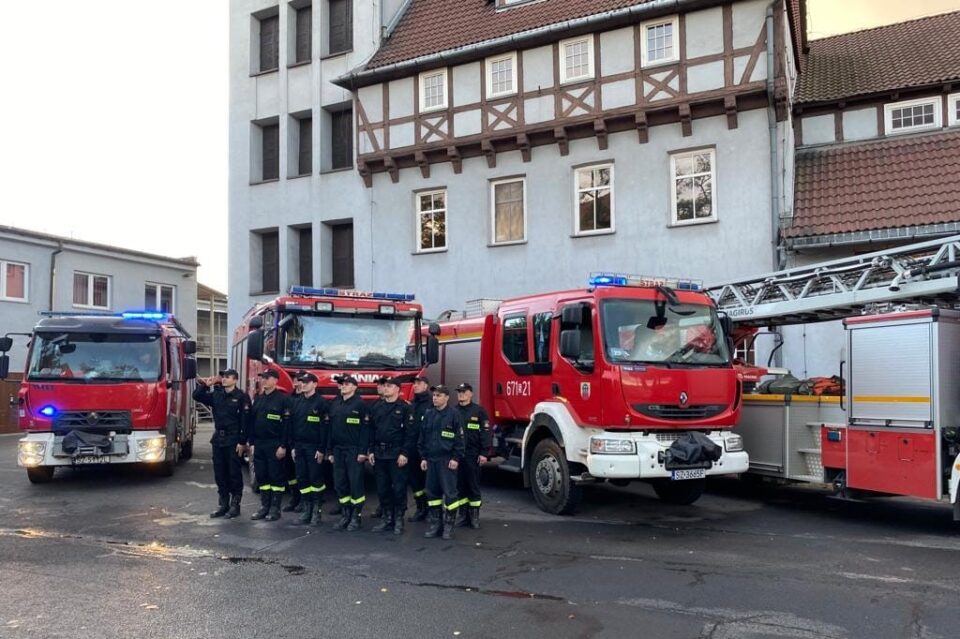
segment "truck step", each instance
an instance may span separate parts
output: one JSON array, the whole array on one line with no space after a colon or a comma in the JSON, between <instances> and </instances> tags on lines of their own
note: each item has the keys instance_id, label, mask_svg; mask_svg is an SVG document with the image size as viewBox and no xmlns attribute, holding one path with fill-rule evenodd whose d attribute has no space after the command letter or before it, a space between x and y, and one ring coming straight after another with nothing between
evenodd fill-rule
<instances>
[{"instance_id":1,"label":"truck step","mask_svg":"<svg viewBox=\"0 0 960 639\"><path fill-rule=\"evenodd\" d=\"M498 467L501 470L509 472L518 473L522 472L522 458L518 455L513 455Z\"/></svg>"}]
</instances>

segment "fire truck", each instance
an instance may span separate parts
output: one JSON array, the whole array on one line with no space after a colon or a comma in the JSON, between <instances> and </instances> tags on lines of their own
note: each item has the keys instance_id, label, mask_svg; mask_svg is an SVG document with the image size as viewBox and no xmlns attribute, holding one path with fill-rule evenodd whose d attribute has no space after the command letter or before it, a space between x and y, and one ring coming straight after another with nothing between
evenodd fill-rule
<instances>
[{"instance_id":1,"label":"fire truck","mask_svg":"<svg viewBox=\"0 0 960 639\"><path fill-rule=\"evenodd\" d=\"M496 461L500 469L520 473L541 510L555 514L571 514L582 497L582 484L609 481L620 486L632 480L649 480L661 500L688 505L700 497L707 476L739 474L749 467L740 436L730 432L740 416L741 386L732 364L725 319L717 313L713 300L694 281L596 273L585 288L510 299L485 315L440 321L440 359L430 376L447 384L470 383L479 394L477 400L490 411L495 431ZM681 442L701 450L700 454L682 456Z\"/></svg>"},{"instance_id":2,"label":"fire truck","mask_svg":"<svg viewBox=\"0 0 960 639\"><path fill-rule=\"evenodd\" d=\"M842 352L833 370L844 382L843 392L834 397L794 394L745 394L739 432L750 455L750 474L787 481L832 484L839 496L892 495L943 501L953 505L954 519L960 521L960 311L960 235L802 267L710 287L709 292L734 323L738 342L749 346L762 329L842 319L844 336ZM787 370L746 366L743 378L757 380L768 374L783 375Z\"/></svg>"},{"instance_id":3,"label":"fire truck","mask_svg":"<svg viewBox=\"0 0 960 639\"><path fill-rule=\"evenodd\" d=\"M171 476L179 460L191 457L196 424L191 381L196 375L195 342L174 317L158 312L94 313L51 313L46 312L30 334L7 334L0 339L0 380L8 376L13 335L21 335L30 338L26 367L18 395L20 429L25 433L18 445L18 465L25 468L32 484L51 481L57 468L108 464L143 463L153 466L162 475Z\"/></svg>"},{"instance_id":4,"label":"fire truck","mask_svg":"<svg viewBox=\"0 0 960 639\"><path fill-rule=\"evenodd\" d=\"M316 374L319 381L318 392L330 398L337 394L336 376L349 372L360 381L358 394L364 398L376 399L376 380L383 376L400 377L403 397L412 397L412 378L425 372L426 365L437 358L438 344L429 327L423 327L423 312L413 295L295 286L285 295L258 305L248 311L235 331L232 350L232 363L241 376L240 385L253 396L259 388L257 375L268 367L277 370L280 376L279 387L287 392L293 391L293 374L300 369Z\"/></svg>"}]
</instances>

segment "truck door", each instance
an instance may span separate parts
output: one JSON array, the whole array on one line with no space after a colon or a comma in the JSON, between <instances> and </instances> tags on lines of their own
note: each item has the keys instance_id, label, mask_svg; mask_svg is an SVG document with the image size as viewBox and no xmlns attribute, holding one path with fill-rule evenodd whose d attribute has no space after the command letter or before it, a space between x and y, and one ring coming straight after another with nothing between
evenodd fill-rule
<instances>
[{"instance_id":1,"label":"truck door","mask_svg":"<svg viewBox=\"0 0 960 639\"><path fill-rule=\"evenodd\" d=\"M530 362L530 331L527 310L519 309L505 312L501 319L502 326L498 367L502 372L494 376L496 387L494 391L496 415L509 419L529 414L533 402L531 379L532 368Z\"/></svg>"},{"instance_id":2,"label":"truck door","mask_svg":"<svg viewBox=\"0 0 960 639\"><path fill-rule=\"evenodd\" d=\"M594 305L585 301L563 305L560 309L560 325L558 345L554 352L555 362L552 386L553 394L564 398L582 423L599 427L602 423L601 363L598 359L602 350L599 344L598 316Z\"/></svg>"}]
</instances>

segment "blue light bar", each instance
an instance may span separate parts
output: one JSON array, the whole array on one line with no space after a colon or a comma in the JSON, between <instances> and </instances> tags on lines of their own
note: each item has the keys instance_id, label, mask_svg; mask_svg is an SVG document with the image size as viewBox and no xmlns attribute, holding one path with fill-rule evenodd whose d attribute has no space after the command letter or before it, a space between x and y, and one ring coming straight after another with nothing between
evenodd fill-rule
<instances>
[{"instance_id":1,"label":"blue light bar","mask_svg":"<svg viewBox=\"0 0 960 639\"><path fill-rule=\"evenodd\" d=\"M701 281L687 278L679 278L657 277L601 272L591 274L589 281L589 287L607 286L628 287L644 287L648 288L660 286L685 291L700 291L703 287Z\"/></svg>"},{"instance_id":2,"label":"blue light bar","mask_svg":"<svg viewBox=\"0 0 960 639\"><path fill-rule=\"evenodd\" d=\"M289 294L293 296L318 297L330 297L353 298L385 300L404 302L412 302L416 297L412 294L407 294L383 292L370 292L353 290L330 288L316 288L300 286L295 286L290 289Z\"/></svg>"},{"instance_id":3,"label":"blue light bar","mask_svg":"<svg viewBox=\"0 0 960 639\"><path fill-rule=\"evenodd\" d=\"M627 286L628 282L626 277L611 275L606 275L602 274L600 275L592 276L589 281L589 285L594 287L597 286Z\"/></svg>"},{"instance_id":4,"label":"blue light bar","mask_svg":"<svg viewBox=\"0 0 960 639\"><path fill-rule=\"evenodd\" d=\"M46 417L53 417L56 413L56 409L53 405L49 405L42 407L39 411L40 414Z\"/></svg>"},{"instance_id":5,"label":"blue light bar","mask_svg":"<svg viewBox=\"0 0 960 639\"><path fill-rule=\"evenodd\" d=\"M166 319L169 317L167 313L152 311L128 311L120 314L123 319L137 319L158 321Z\"/></svg>"}]
</instances>

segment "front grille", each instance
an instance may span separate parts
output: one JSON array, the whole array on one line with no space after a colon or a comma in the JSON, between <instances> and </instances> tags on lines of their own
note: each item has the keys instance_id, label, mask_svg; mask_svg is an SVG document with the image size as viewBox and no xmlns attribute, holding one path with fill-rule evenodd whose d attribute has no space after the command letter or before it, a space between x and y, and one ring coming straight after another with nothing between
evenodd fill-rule
<instances>
[{"instance_id":1,"label":"front grille","mask_svg":"<svg viewBox=\"0 0 960 639\"><path fill-rule=\"evenodd\" d=\"M54 430L66 430L81 429L87 431L101 430L118 431L130 431L132 422L130 411L104 411L93 410L89 411L65 411L58 414L54 420Z\"/></svg>"},{"instance_id":2,"label":"front grille","mask_svg":"<svg viewBox=\"0 0 960 639\"><path fill-rule=\"evenodd\" d=\"M316 391L325 397L335 397L340 395L339 387L335 386L319 386ZM358 387L356 394L360 396L377 396L377 389L374 387Z\"/></svg>"},{"instance_id":3,"label":"front grille","mask_svg":"<svg viewBox=\"0 0 960 639\"><path fill-rule=\"evenodd\" d=\"M720 414L728 407L724 404L714 405L694 405L688 406L657 404L634 404L634 409L644 415L660 419L673 420L693 420L710 418Z\"/></svg>"}]
</instances>

